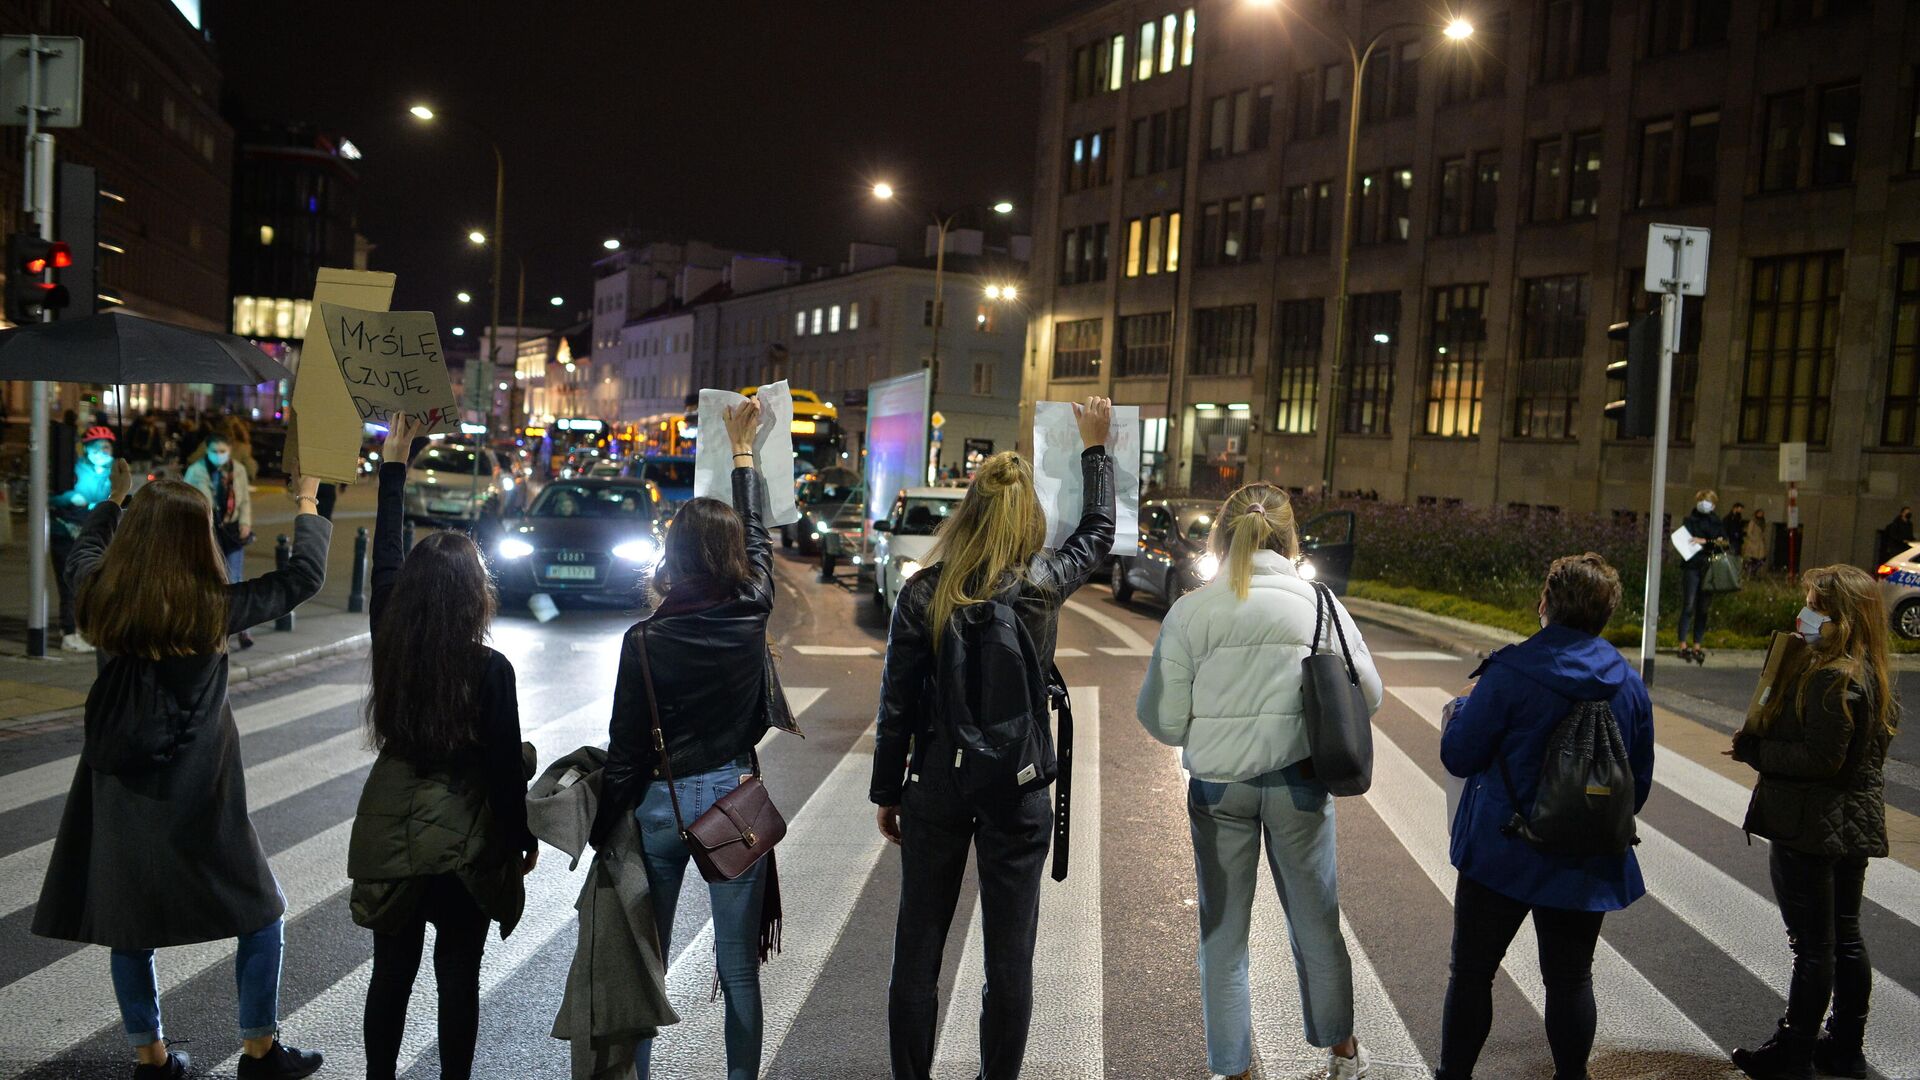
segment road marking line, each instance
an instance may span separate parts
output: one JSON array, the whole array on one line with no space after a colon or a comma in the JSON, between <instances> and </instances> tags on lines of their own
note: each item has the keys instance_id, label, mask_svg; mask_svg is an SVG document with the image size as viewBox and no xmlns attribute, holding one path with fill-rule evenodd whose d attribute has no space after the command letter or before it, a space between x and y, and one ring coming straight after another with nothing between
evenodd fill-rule
<instances>
[{"instance_id":1,"label":"road marking line","mask_svg":"<svg viewBox=\"0 0 1920 1080\"><path fill-rule=\"evenodd\" d=\"M1123 657L1149 657L1153 655L1151 648L1143 649L1127 647L1127 648L1107 646L1101 648L1101 652L1107 655Z\"/></svg>"},{"instance_id":2,"label":"road marking line","mask_svg":"<svg viewBox=\"0 0 1920 1080\"><path fill-rule=\"evenodd\" d=\"M1400 661L1461 661L1461 657L1454 654L1429 650L1407 650L1405 651L1375 651L1371 654L1374 658Z\"/></svg>"},{"instance_id":3,"label":"road marking line","mask_svg":"<svg viewBox=\"0 0 1920 1080\"><path fill-rule=\"evenodd\" d=\"M242 736L277 728L359 699L365 689L362 684L320 684L234 711L235 721ZM5 776L0 784L0 814L56 796L64 796L69 790L80 759L75 755L43 763Z\"/></svg>"},{"instance_id":4,"label":"road marking line","mask_svg":"<svg viewBox=\"0 0 1920 1080\"><path fill-rule=\"evenodd\" d=\"M790 648L803 655L816 656L858 657L874 657L880 654L870 646L833 646L811 645L794 645Z\"/></svg>"},{"instance_id":5,"label":"road marking line","mask_svg":"<svg viewBox=\"0 0 1920 1080\"><path fill-rule=\"evenodd\" d=\"M1716 948L1741 965L1784 1000L1792 971L1792 957L1780 935L1778 905L1655 828L1643 818L1637 823L1641 843L1635 850L1650 898L1665 906ZM1875 1068L1889 1077L1911 1075L1920 1069L1920 1046L1907 1039L1892 1045L1886 1032L1920 1031L1920 997L1874 969L1872 995L1874 1012L1885 1022L1870 1027L1867 1052ZM1435 687L1395 688L1393 693L1436 730L1440 729L1439 708L1451 695ZM1663 768L1681 755L1669 754L1660 759Z\"/></svg>"},{"instance_id":6,"label":"road marking line","mask_svg":"<svg viewBox=\"0 0 1920 1080\"><path fill-rule=\"evenodd\" d=\"M1121 620L1084 603L1070 600L1065 602L1064 607L1096 623L1119 640L1124 648L1141 651L1115 654L1111 648L1102 650L1115 655L1151 655L1152 644Z\"/></svg>"},{"instance_id":7,"label":"road marking line","mask_svg":"<svg viewBox=\"0 0 1920 1080\"><path fill-rule=\"evenodd\" d=\"M1089 654L1083 650L1076 648L1068 648L1062 647L1055 650L1055 658L1086 658Z\"/></svg>"},{"instance_id":8,"label":"road marking line","mask_svg":"<svg viewBox=\"0 0 1920 1080\"><path fill-rule=\"evenodd\" d=\"M1038 1004L1029 1038L1026 1072L1045 1077L1096 1080L1104 1076L1104 950L1101 899L1101 807L1099 687L1078 686L1070 688L1076 716L1074 749L1076 780L1073 790L1070 874L1065 882L1042 881L1038 939L1034 959L1034 999ZM979 992L985 981L983 916L976 898L935 1055L932 1075L943 1080L960 1080L978 1075Z\"/></svg>"}]
</instances>

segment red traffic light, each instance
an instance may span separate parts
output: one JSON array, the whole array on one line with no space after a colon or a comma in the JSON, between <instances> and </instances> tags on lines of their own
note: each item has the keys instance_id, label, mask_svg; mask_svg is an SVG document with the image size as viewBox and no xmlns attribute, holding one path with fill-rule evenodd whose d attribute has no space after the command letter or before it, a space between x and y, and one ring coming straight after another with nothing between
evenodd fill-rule
<instances>
[{"instance_id":1,"label":"red traffic light","mask_svg":"<svg viewBox=\"0 0 1920 1080\"><path fill-rule=\"evenodd\" d=\"M44 248L29 255L22 264L22 269L28 274L37 276L43 274L50 266L56 269L64 269L73 265L71 249L66 242L44 242Z\"/></svg>"},{"instance_id":2,"label":"red traffic light","mask_svg":"<svg viewBox=\"0 0 1920 1080\"><path fill-rule=\"evenodd\" d=\"M48 254L53 267L57 269L63 269L73 266L73 261L70 246L64 242L55 241L51 243Z\"/></svg>"}]
</instances>

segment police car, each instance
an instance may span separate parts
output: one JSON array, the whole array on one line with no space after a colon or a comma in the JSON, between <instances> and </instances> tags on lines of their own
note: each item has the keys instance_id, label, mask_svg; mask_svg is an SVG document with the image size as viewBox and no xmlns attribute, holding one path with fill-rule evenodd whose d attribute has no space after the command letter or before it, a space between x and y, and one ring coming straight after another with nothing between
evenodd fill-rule
<instances>
[{"instance_id":1,"label":"police car","mask_svg":"<svg viewBox=\"0 0 1920 1080\"><path fill-rule=\"evenodd\" d=\"M1902 637L1911 640L1920 640L1920 543L1914 543L1877 567L1876 575L1881 583L1883 598L1891 615L1892 629Z\"/></svg>"}]
</instances>

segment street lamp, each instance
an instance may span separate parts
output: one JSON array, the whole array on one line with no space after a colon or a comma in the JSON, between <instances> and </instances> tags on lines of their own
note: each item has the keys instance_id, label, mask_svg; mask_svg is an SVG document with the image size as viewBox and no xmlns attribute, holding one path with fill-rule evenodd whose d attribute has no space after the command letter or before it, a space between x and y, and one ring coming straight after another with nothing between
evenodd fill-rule
<instances>
[{"instance_id":1,"label":"street lamp","mask_svg":"<svg viewBox=\"0 0 1920 1080\"><path fill-rule=\"evenodd\" d=\"M602 247L607 250L611 251L620 249L621 245L621 241L617 238L608 238L602 241Z\"/></svg>"},{"instance_id":2,"label":"street lamp","mask_svg":"<svg viewBox=\"0 0 1920 1080\"><path fill-rule=\"evenodd\" d=\"M938 211L921 208L936 226L936 244L933 323L933 334L927 369L929 373L928 399L929 445L933 444L937 429L933 424L934 400L938 382L940 342L944 319L944 265L948 234L962 211L957 211L943 216ZM882 201L894 201L898 197L892 184L882 181L874 184L871 190L874 197ZM991 205L992 212L1003 216L1010 214L1016 209L1011 201L1001 200Z\"/></svg>"},{"instance_id":3,"label":"street lamp","mask_svg":"<svg viewBox=\"0 0 1920 1080\"><path fill-rule=\"evenodd\" d=\"M477 246L483 246L486 242L486 237L485 233L477 229L468 231L467 238L469 242Z\"/></svg>"},{"instance_id":4,"label":"street lamp","mask_svg":"<svg viewBox=\"0 0 1920 1080\"><path fill-rule=\"evenodd\" d=\"M1466 18L1452 17L1444 24L1404 21L1382 28L1361 44L1341 27L1336 36L1312 20L1305 20L1308 26L1328 39L1346 47L1349 56L1352 93L1349 108L1344 180L1341 241L1339 256L1333 354L1324 445L1322 495L1330 498L1333 490L1335 445L1338 432L1345 365L1351 265L1355 212L1356 162L1365 74L1368 62L1387 37L1406 30L1432 31L1437 28L1446 41L1457 43L1471 38L1475 29ZM1251 6L1278 8L1279 0L1245 0Z\"/></svg>"},{"instance_id":5,"label":"street lamp","mask_svg":"<svg viewBox=\"0 0 1920 1080\"><path fill-rule=\"evenodd\" d=\"M472 293L462 290L456 293L456 298L459 303L464 304L472 303Z\"/></svg>"}]
</instances>

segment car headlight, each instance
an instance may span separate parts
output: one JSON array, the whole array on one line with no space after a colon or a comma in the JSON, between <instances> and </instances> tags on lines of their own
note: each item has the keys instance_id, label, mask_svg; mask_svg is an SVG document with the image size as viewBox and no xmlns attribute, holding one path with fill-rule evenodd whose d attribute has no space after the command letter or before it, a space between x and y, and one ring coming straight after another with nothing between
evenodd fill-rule
<instances>
[{"instance_id":1,"label":"car headlight","mask_svg":"<svg viewBox=\"0 0 1920 1080\"><path fill-rule=\"evenodd\" d=\"M377 462L381 459L380 453L376 451L369 451L368 456L369 460Z\"/></svg>"},{"instance_id":2,"label":"car headlight","mask_svg":"<svg viewBox=\"0 0 1920 1080\"><path fill-rule=\"evenodd\" d=\"M902 559L899 564L901 580L905 581L911 578L921 570L922 566L918 561L911 559Z\"/></svg>"},{"instance_id":3,"label":"car headlight","mask_svg":"<svg viewBox=\"0 0 1920 1080\"><path fill-rule=\"evenodd\" d=\"M498 548L498 552L501 558L510 560L523 558L531 555L534 549L532 545L525 540L509 537L501 541Z\"/></svg>"},{"instance_id":4,"label":"car headlight","mask_svg":"<svg viewBox=\"0 0 1920 1080\"><path fill-rule=\"evenodd\" d=\"M814 525L815 535L820 535L824 534L830 530L830 523L824 519L816 519Z\"/></svg>"},{"instance_id":5,"label":"car headlight","mask_svg":"<svg viewBox=\"0 0 1920 1080\"><path fill-rule=\"evenodd\" d=\"M1299 562L1297 567L1299 575L1302 579L1310 582L1316 579L1317 575L1317 571L1310 560L1303 557Z\"/></svg>"},{"instance_id":6,"label":"car headlight","mask_svg":"<svg viewBox=\"0 0 1920 1080\"><path fill-rule=\"evenodd\" d=\"M501 485L503 491L511 492L515 486L515 482L513 478L509 476L502 478Z\"/></svg>"},{"instance_id":7,"label":"car headlight","mask_svg":"<svg viewBox=\"0 0 1920 1080\"><path fill-rule=\"evenodd\" d=\"M1203 581L1211 581L1217 574L1219 567L1219 560L1216 554L1209 552L1200 557L1193 565L1193 571L1197 577Z\"/></svg>"},{"instance_id":8,"label":"car headlight","mask_svg":"<svg viewBox=\"0 0 1920 1080\"><path fill-rule=\"evenodd\" d=\"M659 553L658 548L652 540L643 538L622 543L612 548L615 557L628 562L643 564L651 564L657 560Z\"/></svg>"}]
</instances>

